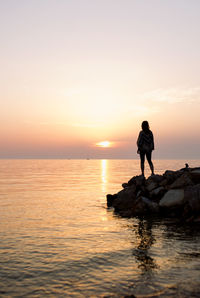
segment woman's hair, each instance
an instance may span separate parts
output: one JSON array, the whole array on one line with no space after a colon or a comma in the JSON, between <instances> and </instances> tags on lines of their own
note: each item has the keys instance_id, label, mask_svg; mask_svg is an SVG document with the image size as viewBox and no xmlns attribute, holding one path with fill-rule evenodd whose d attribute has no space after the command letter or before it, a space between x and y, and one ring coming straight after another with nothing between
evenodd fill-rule
<instances>
[{"instance_id":1,"label":"woman's hair","mask_svg":"<svg viewBox=\"0 0 200 298\"><path fill-rule=\"evenodd\" d=\"M143 121L141 126L143 131L145 132L149 132L150 128L149 130L149 125L148 121Z\"/></svg>"}]
</instances>

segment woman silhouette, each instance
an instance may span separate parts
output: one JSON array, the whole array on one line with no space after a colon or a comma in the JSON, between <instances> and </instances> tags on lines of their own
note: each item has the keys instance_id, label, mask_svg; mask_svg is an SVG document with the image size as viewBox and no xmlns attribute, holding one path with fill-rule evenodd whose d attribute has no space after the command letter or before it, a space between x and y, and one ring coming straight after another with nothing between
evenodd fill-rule
<instances>
[{"instance_id":1,"label":"woman silhouette","mask_svg":"<svg viewBox=\"0 0 200 298\"><path fill-rule=\"evenodd\" d=\"M141 126L142 128L142 129L139 134L137 141L138 150L137 153L140 154L141 168L142 175L144 176L144 170L145 154L149 165L153 176L154 174L154 168L153 164L151 160L152 150L154 150L154 139L152 131L150 130L148 121L143 121Z\"/></svg>"}]
</instances>

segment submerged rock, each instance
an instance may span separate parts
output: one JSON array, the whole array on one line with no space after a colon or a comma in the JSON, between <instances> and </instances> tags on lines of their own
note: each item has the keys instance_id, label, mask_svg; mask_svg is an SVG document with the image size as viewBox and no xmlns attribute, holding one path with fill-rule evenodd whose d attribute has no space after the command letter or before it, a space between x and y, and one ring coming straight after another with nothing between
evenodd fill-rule
<instances>
[{"instance_id":1,"label":"submerged rock","mask_svg":"<svg viewBox=\"0 0 200 298\"><path fill-rule=\"evenodd\" d=\"M143 176L134 176L126 183L122 184L123 189L114 195L108 194L107 197L107 207L113 207L116 212L123 216L129 217L133 216L146 215L153 213L157 213L163 216L180 216L180 219L190 222L200 222L200 167L194 168L190 168L186 163L186 167L177 171L172 171L168 170L162 175L155 175L151 176L147 179Z\"/></svg>"}]
</instances>

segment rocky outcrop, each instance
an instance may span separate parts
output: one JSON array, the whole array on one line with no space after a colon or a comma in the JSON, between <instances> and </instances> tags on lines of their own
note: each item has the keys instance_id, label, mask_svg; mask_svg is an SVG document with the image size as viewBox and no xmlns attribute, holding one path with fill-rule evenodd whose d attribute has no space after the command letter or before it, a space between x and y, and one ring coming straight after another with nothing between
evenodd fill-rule
<instances>
[{"instance_id":1,"label":"rocky outcrop","mask_svg":"<svg viewBox=\"0 0 200 298\"><path fill-rule=\"evenodd\" d=\"M142 176L135 176L126 183L122 183L122 189L116 194L107 194L107 207L113 207L115 211L122 216L131 217L143 215L154 214L156 213L162 216L178 216L183 220L189 222L200 222L200 167L194 168L190 168L186 163L186 167L177 171L171 171L167 170L163 175L154 175L146 179Z\"/></svg>"}]
</instances>

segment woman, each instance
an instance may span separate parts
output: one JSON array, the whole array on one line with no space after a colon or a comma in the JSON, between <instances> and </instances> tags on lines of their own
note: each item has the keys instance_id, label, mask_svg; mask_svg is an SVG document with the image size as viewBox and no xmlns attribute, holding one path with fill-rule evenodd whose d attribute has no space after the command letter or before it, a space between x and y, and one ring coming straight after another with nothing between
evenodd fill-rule
<instances>
[{"instance_id":1,"label":"woman","mask_svg":"<svg viewBox=\"0 0 200 298\"><path fill-rule=\"evenodd\" d=\"M154 150L154 140L152 131L150 130L148 121L143 121L141 127L142 125L142 129L139 134L137 141L138 150L137 153L140 154L141 166L141 170L143 177L144 175L144 170L145 154L149 165L153 176L154 174L154 168L153 164L151 160L152 150Z\"/></svg>"}]
</instances>

